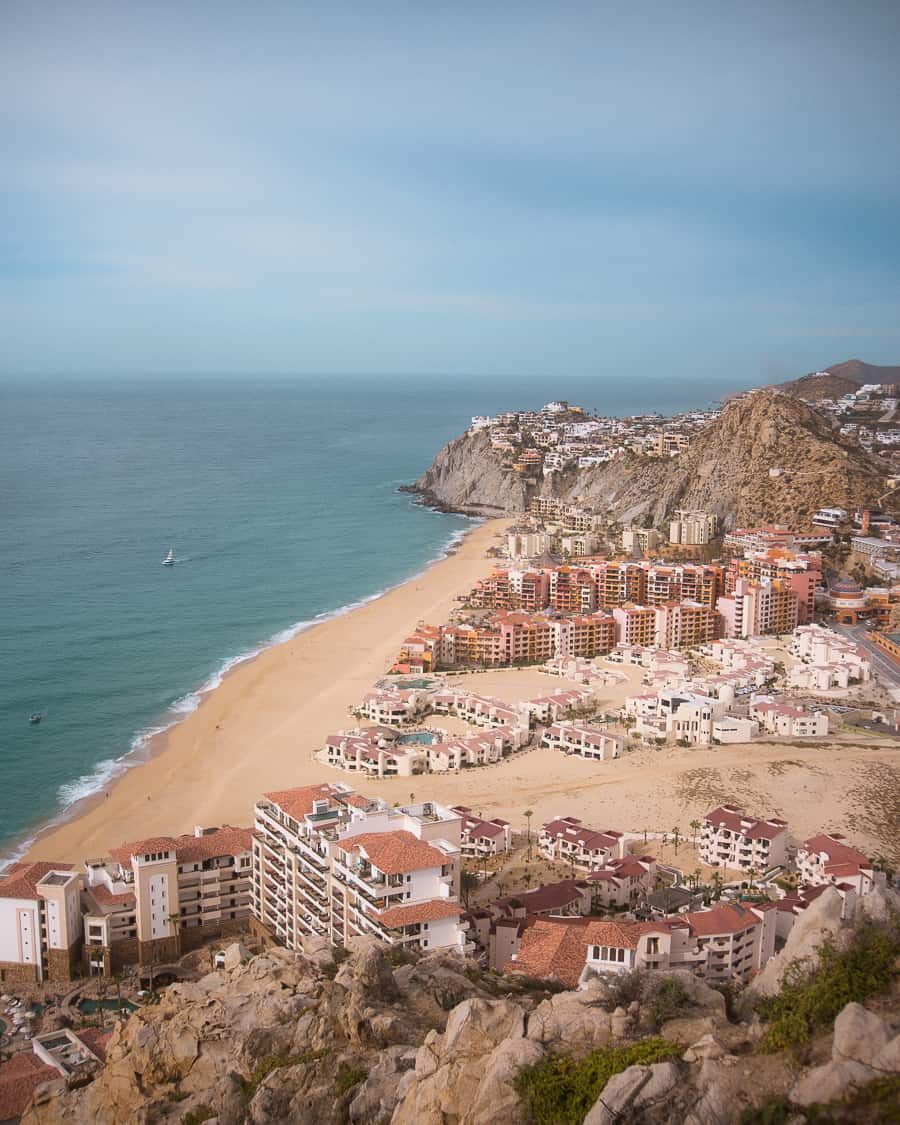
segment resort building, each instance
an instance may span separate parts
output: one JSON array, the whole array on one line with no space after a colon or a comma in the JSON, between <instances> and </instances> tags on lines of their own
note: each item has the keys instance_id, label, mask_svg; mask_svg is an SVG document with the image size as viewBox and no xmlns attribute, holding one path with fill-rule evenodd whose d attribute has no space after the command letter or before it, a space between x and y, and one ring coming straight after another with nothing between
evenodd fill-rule
<instances>
[{"instance_id":1,"label":"resort building","mask_svg":"<svg viewBox=\"0 0 900 1125\"><path fill-rule=\"evenodd\" d=\"M40 983L47 980L61 981L70 980L80 959L83 937L80 903L82 877L70 864L22 861L12 864L0 877L0 983Z\"/></svg>"},{"instance_id":2,"label":"resort building","mask_svg":"<svg viewBox=\"0 0 900 1125\"><path fill-rule=\"evenodd\" d=\"M595 869L606 866L614 858L619 858L626 854L623 833L613 830L601 831L587 827L576 817L558 817L542 826L538 839L538 849L549 859L569 862L574 866Z\"/></svg>"},{"instance_id":3,"label":"resort building","mask_svg":"<svg viewBox=\"0 0 900 1125\"><path fill-rule=\"evenodd\" d=\"M376 690L366 694L359 708L360 715L376 723L390 725L402 725L414 722L427 708L427 694L422 690L396 689L394 690Z\"/></svg>"},{"instance_id":4,"label":"resort building","mask_svg":"<svg viewBox=\"0 0 900 1125\"><path fill-rule=\"evenodd\" d=\"M455 806L450 810L461 817L460 836L460 846L463 857L479 859L488 858L507 853L511 847L511 826L509 822L499 817L485 820L478 816L467 806Z\"/></svg>"},{"instance_id":5,"label":"resort building","mask_svg":"<svg viewBox=\"0 0 900 1125\"><path fill-rule=\"evenodd\" d=\"M622 736L613 735L600 728L593 727L582 721L564 721L551 724L544 732L542 744L562 751L567 754L575 754L585 758L602 761L619 757L624 743Z\"/></svg>"},{"instance_id":6,"label":"resort building","mask_svg":"<svg viewBox=\"0 0 900 1125\"><path fill-rule=\"evenodd\" d=\"M829 731L829 720L826 711L807 711L799 707L777 702L771 697L762 696L754 699L749 706L749 717L759 722L762 729L768 734L793 737L814 737L827 735Z\"/></svg>"},{"instance_id":7,"label":"resort building","mask_svg":"<svg viewBox=\"0 0 900 1125\"><path fill-rule=\"evenodd\" d=\"M815 589L821 582L821 559L818 555L798 554L791 551L773 549L766 551L750 551L742 558L731 558L725 579L727 595L734 593L736 583L742 579L757 583L779 580L783 584L781 588L788 587L793 591L797 602L797 622L803 624L812 620L815 608Z\"/></svg>"},{"instance_id":8,"label":"resort building","mask_svg":"<svg viewBox=\"0 0 900 1125\"><path fill-rule=\"evenodd\" d=\"M634 906L643 897L653 891L657 876L656 858L649 856L626 855L620 858L613 858L603 867L591 871L585 878L591 889L592 909L596 911Z\"/></svg>"},{"instance_id":9,"label":"resort building","mask_svg":"<svg viewBox=\"0 0 900 1125\"><path fill-rule=\"evenodd\" d=\"M176 837L154 837L112 848L109 858L86 861L83 928L85 957L90 972L108 974L126 964L169 961L215 937L237 933L245 927L250 911L251 881L251 830L227 826L219 828L195 828L194 833Z\"/></svg>"},{"instance_id":10,"label":"resort building","mask_svg":"<svg viewBox=\"0 0 900 1125\"><path fill-rule=\"evenodd\" d=\"M722 805L703 817L699 845L699 860L710 867L720 866L748 871L753 870L762 873L775 866L788 863L788 839L787 822L777 818L762 820L749 817L738 806Z\"/></svg>"},{"instance_id":11,"label":"resort building","mask_svg":"<svg viewBox=\"0 0 900 1125\"><path fill-rule=\"evenodd\" d=\"M796 860L801 883L813 886L826 885L849 886L860 896L867 894L875 884L875 873L873 865L869 858L847 844L845 837L837 833L817 835L807 840L798 848Z\"/></svg>"},{"instance_id":12,"label":"resort building","mask_svg":"<svg viewBox=\"0 0 900 1125\"><path fill-rule=\"evenodd\" d=\"M616 624L617 640L619 644L645 647L661 645L657 608L627 603L612 609L612 614Z\"/></svg>"},{"instance_id":13,"label":"resort building","mask_svg":"<svg viewBox=\"0 0 900 1125\"><path fill-rule=\"evenodd\" d=\"M346 785L320 785L265 794L256 806L253 848L253 915L267 932L292 949L301 949L305 938L320 936L341 944L353 936L372 935L392 945L411 945L423 949L448 948L467 949L465 922L460 922L459 889L461 816L433 802L396 808L355 795Z\"/></svg>"},{"instance_id":14,"label":"resort building","mask_svg":"<svg viewBox=\"0 0 900 1125\"><path fill-rule=\"evenodd\" d=\"M625 714L635 719L634 732L646 739L673 739L683 741L691 745L711 745L714 736L713 729L714 722L724 716L726 708L722 701L690 691L679 689L671 689L656 693L647 693L625 699Z\"/></svg>"},{"instance_id":15,"label":"resort building","mask_svg":"<svg viewBox=\"0 0 900 1125\"><path fill-rule=\"evenodd\" d=\"M553 978L570 988L584 987L592 978L623 974L638 969L659 970L686 969L710 981L747 980L752 972L762 967L774 954L776 930L774 903L748 908L730 904L649 922L635 923L592 920L536 920L523 932L516 955L505 967L505 972L522 972L542 978Z\"/></svg>"},{"instance_id":16,"label":"resort building","mask_svg":"<svg viewBox=\"0 0 900 1125\"><path fill-rule=\"evenodd\" d=\"M721 618L724 634L727 638L744 638L768 634L783 634L792 632L799 620L800 603L792 585L780 579L766 579L759 581L741 578L734 583L731 593L718 599L716 607Z\"/></svg>"},{"instance_id":17,"label":"resort building","mask_svg":"<svg viewBox=\"0 0 900 1125\"><path fill-rule=\"evenodd\" d=\"M710 542L715 536L719 519L715 514L699 511L678 510L669 526L669 544L674 545L704 545Z\"/></svg>"}]
</instances>

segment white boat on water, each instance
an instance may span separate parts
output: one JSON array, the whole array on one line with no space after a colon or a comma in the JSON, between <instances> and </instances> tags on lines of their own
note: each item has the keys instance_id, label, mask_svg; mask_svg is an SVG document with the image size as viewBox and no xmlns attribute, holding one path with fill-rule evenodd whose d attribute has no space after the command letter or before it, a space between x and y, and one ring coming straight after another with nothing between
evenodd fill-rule
<instances>
[{"instance_id":1,"label":"white boat on water","mask_svg":"<svg viewBox=\"0 0 900 1125\"><path fill-rule=\"evenodd\" d=\"M162 565L167 566L173 566L175 562L174 552L171 548L163 561Z\"/></svg>"}]
</instances>

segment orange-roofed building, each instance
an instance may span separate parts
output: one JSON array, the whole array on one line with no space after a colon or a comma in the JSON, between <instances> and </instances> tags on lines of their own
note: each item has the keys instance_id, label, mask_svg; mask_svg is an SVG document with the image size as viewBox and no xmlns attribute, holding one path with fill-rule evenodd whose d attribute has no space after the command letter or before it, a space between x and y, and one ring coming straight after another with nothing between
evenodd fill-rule
<instances>
[{"instance_id":1,"label":"orange-roofed building","mask_svg":"<svg viewBox=\"0 0 900 1125\"><path fill-rule=\"evenodd\" d=\"M70 980L81 955L82 935L80 901L82 878L70 864L22 861L11 865L0 877L0 982L37 983L47 980Z\"/></svg>"},{"instance_id":2,"label":"orange-roofed building","mask_svg":"<svg viewBox=\"0 0 900 1125\"><path fill-rule=\"evenodd\" d=\"M460 920L459 893L461 815L432 802L392 809L380 800L361 799L346 786L326 785L266 795L256 806L254 839L253 913L266 931L292 949L302 950L304 941L318 937L342 944L354 936L371 935L391 944L421 947L467 949L466 924Z\"/></svg>"},{"instance_id":3,"label":"orange-roofed building","mask_svg":"<svg viewBox=\"0 0 900 1125\"><path fill-rule=\"evenodd\" d=\"M196 827L192 834L145 838L111 849L109 858L86 861L83 926L85 963L91 974L107 974L118 971L125 964L169 961L213 938L235 934L245 929L250 911L252 846L250 829L227 826L212 828Z\"/></svg>"}]
</instances>

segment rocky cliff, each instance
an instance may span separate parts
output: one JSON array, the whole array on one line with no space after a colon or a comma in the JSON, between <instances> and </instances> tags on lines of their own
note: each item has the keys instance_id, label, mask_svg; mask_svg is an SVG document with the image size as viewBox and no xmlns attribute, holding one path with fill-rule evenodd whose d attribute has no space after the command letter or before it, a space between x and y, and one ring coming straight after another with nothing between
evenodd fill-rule
<instances>
[{"instance_id":1,"label":"rocky cliff","mask_svg":"<svg viewBox=\"0 0 900 1125\"><path fill-rule=\"evenodd\" d=\"M522 512L533 495L553 495L607 512L612 520L626 523L649 518L660 527L676 508L695 508L720 514L725 527L777 522L801 526L821 506L853 507L873 503L884 490L884 466L856 443L841 437L822 415L798 399L770 390L757 392L727 404L719 418L697 433L686 451L674 459L627 455L601 466L527 479L491 449L487 432L468 433L447 444L414 487L427 503L450 510L489 515Z\"/></svg>"},{"instance_id":2,"label":"rocky cliff","mask_svg":"<svg viewBox=\"0 0 900 1125\"><path fill-rule=\"evenodd\" d=\"M883 918L861 948L858 929L843 936L844 962L821 963L792 1002L789 1022L773 1012L754 1012L751 994L728 997L687 972L630 974L593 981L581 991L556 991L545 982L488 973L453 953L397 954L368 939L356 939L340 965L274 950L249 958L235 945L227 953L229 968L170 988L159 1003L140 1009L115 1029L104 1067L88 1086L67 1089L63 1079L38 1088L22 1125L154 1125L216 1121L222 1125L345 1125L476 1125L575 1122L604 1125L623 1120L638 1125L719 1125L740 1121L806 1121L800 1110L814 1101L838 1102L860 1085L891 1105L900 1087L900 1023L893 963L900 949L889 901L880 897ZM825 926L840 931L840 905L826 904L796 946L807 953L825 939ZM790 1055L769 1040L782 1026L803 1036L803 1052ZM857 1115L858 1103L848 1116L816 1116L816 1122L877 1121L881 1117ZM763 1116L760 1107L780 1102L794 1114Z\"/></svg>"}]
</instances>

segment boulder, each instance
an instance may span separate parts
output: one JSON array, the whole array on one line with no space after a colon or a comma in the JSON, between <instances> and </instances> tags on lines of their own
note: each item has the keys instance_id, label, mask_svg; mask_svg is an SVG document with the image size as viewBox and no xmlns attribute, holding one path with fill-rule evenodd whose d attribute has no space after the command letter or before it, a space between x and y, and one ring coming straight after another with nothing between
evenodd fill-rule
<instances>
[{"instance_id":1,"label":"boulder","mask_svg":"<svg viewBox=\"0 0 900 1125\"><path fill-rule=\"evenodd\" d=\"M611 1017L600 1005L599 996L589 988L583 991L558 993L540 1003L534 1011L529 1014L527 1022L527 1038L548 1047L585 1052L608 1044L611 1038Z\"/></svg>"},{"instance_id":2,"label":"boulder","mask_svg":"<svg viewBox=\"0 0 900 1125\"><path fill-rule=\"evenodd\" d=\"M868 1065L872 1064L874 1059L887 1044L890 1038L890 1033L886 1024L881 1018L858 1003L848 1003L835 1019L832 1056L835 1061L852 1060Z\"/></svg>"},{"instance_id":3,"label":"boulder","mask_svg":"<svg viewBox=\"0 0 900 1125\"><path fill-rule=\"evenodd\" d=\"M851 1089L864 1085L876 1076L876 1072L869 1067L853 1060L833 1061L810 1070L795 1083L790 1092L790 1100L797 1105L805 1107L817 1103L826 1103L839 1100Z\"/></svg>"},{"instance_id":4,"label":"boulder","mask_svg":"<svg viewBox=\"0 0 900 1125\"><path fill-rule=\"evenodd\" d=\"M383 946L374 938L360 937L349 940L347 947L351 955L343 961L335 977L335 983L351 991L369 996L381 1002L388 1003L398 998L399 993L391 967L386 958Z\"/></svg>"},{"instance_id":5,"label":"boulder","mask_svg":"<svg viewBox=\"0 0 900 1125\"><path fill-rule=\"evenodd\" d=\"M224 969L227 971L237 968L247 960L250 956L249 952L241 942L235 942L227 947L224 951Z\"/></svg>"},{"instance_id":6,"label":"boulder","mask_svg":"<svg viewBox=\"0 0 900 1125\"><path fill-rule=\"evenodd\" d=\"M874 1057L871 1064L878 1072L900 1073L900 1034L892 1038Z\"/></svg>"},{"instance_id":7,"label":"boulder","mask_svg":"<svg viewBox=\"0 0 900 1125\"><path fill-rule=\"evenodd\" d=\"M841 894L833 887L827 887L800 915L795 922L781 951L768 961L749 986L748 993L770 997L780 990L785 971L792 962L813 957L827 936L839 934L842 925L841 916L844 904Z\"/></svg>"},{"instance_id":8,"label":"boulder","mask_svg":"<svg viewBox=\"0 0 900 1125\"><path fill-rule=\"evenodd\" d=\"M584 1125L609 1125L629 1119L634 1113L660 1105L677 1089L680 1079L678 1068L672 1061L645 1066L632 1066L610 1079L585 1119Z\"/></svg>"},{"instance_id":9,"label":"boulder","mask_svg":"<svg viewBox=\"0 0 900 1125\"><path fill-rule=\"evenodd\" d=\"M684 1061L689 1063L702 1061L706 1059L722 1059L727 1053L723 1046L716 1039L712 1034L707 1033L689 1047L682 1056Z\"/></svg>"}]
</instances>

